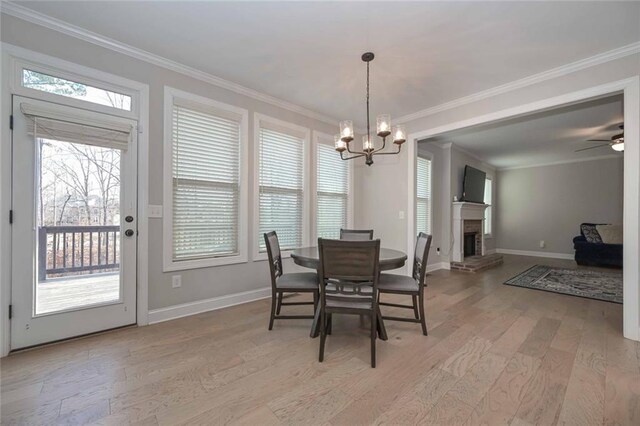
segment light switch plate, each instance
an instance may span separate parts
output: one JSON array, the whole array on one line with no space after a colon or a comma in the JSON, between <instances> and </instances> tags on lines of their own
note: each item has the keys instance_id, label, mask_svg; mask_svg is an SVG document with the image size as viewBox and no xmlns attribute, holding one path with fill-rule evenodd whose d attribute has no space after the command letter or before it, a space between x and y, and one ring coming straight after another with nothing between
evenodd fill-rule
<instances>
[{"instance_id":1,"label":"light switch plate","mask_svg":"<svg viewBox=\"0 0 640 426\"><path fill-rule=\"evenodd\" d=\"M162 216L163 210L162 205L148 205L148 217L151 218L162 218Z\"/></svg>"}]
</instances>

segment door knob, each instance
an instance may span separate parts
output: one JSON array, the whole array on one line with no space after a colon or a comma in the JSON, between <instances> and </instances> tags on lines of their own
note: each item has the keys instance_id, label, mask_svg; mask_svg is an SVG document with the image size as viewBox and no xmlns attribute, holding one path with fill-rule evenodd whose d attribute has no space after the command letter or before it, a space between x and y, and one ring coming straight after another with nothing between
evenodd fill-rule
<instances>
[{"instance_id":1,"label":"door knob","mask_svg":"<svg viewBox=\"0 0 640 426\"><path fill-rule=\"evenodd\" d=\"M125 231L125 235L128 237L130 237L134 235L134 231L132 229L128 229Z\"/></svg>"}]
</instances>

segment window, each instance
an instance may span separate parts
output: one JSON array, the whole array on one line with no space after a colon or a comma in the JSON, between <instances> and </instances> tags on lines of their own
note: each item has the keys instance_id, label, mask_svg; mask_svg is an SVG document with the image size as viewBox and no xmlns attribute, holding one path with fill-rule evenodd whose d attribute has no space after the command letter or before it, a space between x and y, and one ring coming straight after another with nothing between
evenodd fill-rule
<instances>
[{"instance_id":1,"label":"window","mask_svg":"<svg viewBox=\"0 0 640 426\"><path fill-rule=\"evenodd\" d=\"M486 177L485 182L484 203L490 205L485 209L484 218L484 234L488 235L492 234L492 180Z\"/></svg>"},{"instance_id":2,"label":"window","mask_svg":"<svg viewBox=\"0 0 640 426\"><path fill-rule=\"evenodd\" d=\"M332 145L325 144L318 141L317 148L316 165L317 169L316 188L317 203L316 214L316 223L317 237L338 239L340 235L340 228L348 228L349 200L350 166L347 161L342 160Z\"/></svg>"},{"instance_id":3,"label":"window","mask_svg":"<svg viewBox=\"0 0 640 426\"><path fill-rule=\"evenodd\" d=\"M281 249L288 250L301 247L305 241L305 180L304 176L305 162L305 144L309 141L308 131L273 119L267 119L256 113L258 156L258 253L267 253L263 237L263 233L271 231L277 232Z\"/></svg>"},{"instance_id":4,"label":"window","mask_svg":"<svg viewBox=\"0 0 640 426\"><path fill-rule=\"evenodd\" d=\"M246 253L243 248L244 236L244 199L243 141L246 136L246 111L172 89L166 88L167 93L165 117L170 126L166 130L169 137L165 153L165 172L170 178L165 184L165 243L169 237L169 244L165 244L165 270L185 269L246 261Z\"/></svg>"},{"instance_id":5,"label":"window","mask_svg":"<svg viewBox=\"0 0 640 426\"><path fill-rule=\"evenodd\" d=\"M423 232L427 234L431 234L431 218L432 206L431 183L431 160L420 156L417 159L416 184L416 228L418 232Z\"/></svg>"},{"instance_id":6,"label":"window","mask_svg":"<svg viewBox=\"0 0 640 426\"><path fill-rule=\"evenodd\" d=\"M127 111L131 111L131 96L73 81L24 68L22 70L22 86L28 88L72 98L78 99Z\"/></svg>"}]
</instances>

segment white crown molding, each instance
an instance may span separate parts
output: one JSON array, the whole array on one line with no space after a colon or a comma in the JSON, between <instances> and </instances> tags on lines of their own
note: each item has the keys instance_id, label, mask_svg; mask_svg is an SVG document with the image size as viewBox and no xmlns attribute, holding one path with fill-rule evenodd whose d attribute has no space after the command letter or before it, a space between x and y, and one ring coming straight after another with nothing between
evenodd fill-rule
<instances>
[{"instance_id":1,"label":"white crown molding","mask_svg":"<svg viewBox=\"0 0 640 426\"><path fill-rule=\"evenodd\" d=\"M609 159L618 159L623 160L623 154L607 154L605 155L588 157L576 159L568 160L564 160L553 162L541 163L529 165L509 167L499 168L496 170L501 172L504 171L525 169L552 166L575 163L594 161Z\"/></svg>"},{"instance_id":2,"label":"white crown molding","mask_svg":"<svg viewBox=\"0 0 640 426\"><path fill-rule=\"evenodd\" d=\"M452 143L452 148L457 151L464 154L469 156L478 161L485 167L495 172L496 171L496 167L487 162L486 160L467 150L459 146L454 143Z\"/></svg>"},{"instance_id":3,"label":"white crown molding","mask_svg":"<svg viewBox=\"0 0 640 426\"><path fill-rule=\"evenodd\" d=\"M425 109L397 118L397 123L405 123L468 104L529 86L601 64L628 56L640 53L640 41L630 44L571 63L536 74L495 87Z\"/></svg>"},{"instance_id":4,"label":"white crown molding","mask_svg":"<svg viewBox=\"0 0 640 426\"><path fill-rule=\"evenodd\" d=\"M51 17L15 3L1 1L1 12L6 14L47 28L64 34L134 58L193 78L260 101L333 125L338 125L338 120L278 98L272 96L179 63L163 57L98 34L55 18Z\"/></svg>"}]
</instances>

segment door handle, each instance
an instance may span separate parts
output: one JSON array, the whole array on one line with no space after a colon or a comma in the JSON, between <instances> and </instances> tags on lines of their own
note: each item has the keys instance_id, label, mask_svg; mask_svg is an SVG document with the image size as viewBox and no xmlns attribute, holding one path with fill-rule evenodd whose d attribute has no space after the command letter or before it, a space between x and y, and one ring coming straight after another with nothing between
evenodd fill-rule
<instances>
[{"instance_id":1,"label":"door handle","mask_svg":"<svg viewBox=\"0 0 640 426\"><path fill-rule=\"evenodd\" d=\"M134 235L134 231L132 229L128 229L125 231L125 235L128 237L130 237Z\"/></svg>"},{"instance_id":2,"label":"door handle","mask_svg":"<svg viewBox=\"0 0 640 426\"><path fill-rule=\"evenodd\" d=\"M132 216L129 215L125 217L125 221L129 223L133 221L134 220Z\"/></svg>"}]
</instances>

